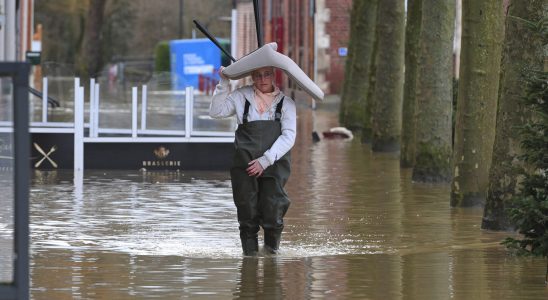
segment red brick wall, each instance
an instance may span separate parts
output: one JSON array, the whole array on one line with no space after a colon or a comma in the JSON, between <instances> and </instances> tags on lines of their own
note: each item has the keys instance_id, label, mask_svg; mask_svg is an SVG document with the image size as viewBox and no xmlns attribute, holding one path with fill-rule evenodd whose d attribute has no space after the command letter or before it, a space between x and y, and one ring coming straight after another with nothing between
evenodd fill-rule
<instances>
[{"instance_id":1,"label":"red brick wall","mask_svg":"<svg viewBox=\"0 0 548 300\"><path fill-rule=\"evenodd\" d=\"M350 13L352 4L352 0L326 0L325 2L326 8L330 9L330 18L325 27L326 32L330 38L330 46L328 52L330 59L330 67L326 74L326 80L330 83L329 85L330 93L339 93L341 90L344 77L344 67L346 59L345 57L340 57L337 50L341 47L347 47L348 43L350 27Z\"/></svg>"}]
</instances>

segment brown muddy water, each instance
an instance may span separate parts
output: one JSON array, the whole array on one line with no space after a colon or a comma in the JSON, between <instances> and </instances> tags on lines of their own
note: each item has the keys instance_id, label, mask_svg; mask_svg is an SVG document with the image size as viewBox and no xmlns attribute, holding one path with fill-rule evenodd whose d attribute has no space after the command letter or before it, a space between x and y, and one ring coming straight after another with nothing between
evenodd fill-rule
<instances>
[{"instance_id":1,"label":"brown muddy water","mask_svg":"<svg viewBox=\"0 0 548 300\"><path fill-rule=\"evenodd\" d=\"M34 173L31 191L31 258L30 265L32 299L136 299L147 298L170 299L519 299L547 299L548 292L544 282L545 260L517 257L508 253L500 243L508 234L480 230L481 208L455 209L449 208L449 186L412 183L410 170L400 169L398 155L372 153L369 146L354 142L324 140L313 145L310 134L313 129L321 131L336 125L336 104L327 102L316 111L301 109L299 113L299 139L293 153L293 172L287 187L292 203L285 220L286 224L279 256L242 257L228 172L189 172L85 171L81 183L68 171L42 171ZM0 264L5 279L8 264L4 257ZM4 225L0 232L8 232Z\"/></svg>"}]
</instances>

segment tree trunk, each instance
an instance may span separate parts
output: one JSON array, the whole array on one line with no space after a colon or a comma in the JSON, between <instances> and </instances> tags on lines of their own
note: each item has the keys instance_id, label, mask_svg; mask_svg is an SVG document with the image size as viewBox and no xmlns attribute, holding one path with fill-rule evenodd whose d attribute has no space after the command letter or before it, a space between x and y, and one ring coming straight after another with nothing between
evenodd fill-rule
<instances>
[{"instance_id":1,"label":"tree trunk","mask_svg":"<svg viewBox=\"0 0 548 300\"><path fill-rule=\"evenodd\" d=\"M415 163L416 139L416 91L417 67L419 52L419 39L421 27L422 9L422 0L408 0L405 42L405 71L404 90L402 120L402 131L400 165L405 168L413 167Z\"/></svg>"},{"instance_id":2,"label":"tree trunk","mask_svg":"<svg viewBox=\"0 0 548 300\"><path fill-rule=\"evenodd\" d=\"M357 24L358 15L357 14L361 5L362 1L355 1L352 3L352 7L350 15L350 33L347 47L348 51L348 55L346 59L344 72L344 80L342 89L341 94L341 100L339 112L339 123L346 127L347 113L348 115L348 108L350 101L349 89L353 74L352 73L353 69L352 66L354 62L355 54L355 38L357 29L356 22Z\"/></svg>"},{"instance_id":3,"label":"tree trunk","mask_svg":"<svg viewBox=\"0 0 548 300\"><path fill-rule=\"evenodd\" d=\"M367 0L363 1L354 1L360 4L353 6L357 8L356 15L356 22L352 25L357 28L353 31L355 36L351 37L353 48L353 58L350 71L351 77L346 90L344 126L355 132L357 136L360 136L364 126L364 121L366 117L366 98L369 85L366 75L370 67L375 35L377 0Z\"/></svg>"},{"instance_id":4,"label":"tree trunk","mask_svg":"<svg viewBox=\"0 0 548 300\"><path fill-rule=\"evenodd\" d=\"M376 58L378 46L377 31L375 27L373 42L371 58L371 62L367 71L368 90L366 94L365 113L361 141L364 143L371 143L372 139L372 115L373 109L375 102L376 68ZM377 13L378 11L378 5L377 7Z\"/></svg>"},{"instance_id":5,"label":"tree trunk","mask_svg":"<svg viewBox=\"0 0 548 300\"><path fill-rule=\"evenodd\" d=\"M462 46L455 132L455 145L453 161L453 169L454 175L452 184L451 201L451 206L472 206L484 204L488 186L488 174L491 161L495 133L496 115L501 57L501 48L503 32L503 9L501 0L463 0Z\"/></svg>"},{"instance_id":6,"label":"tree trunk","mask_svg":"<svg viewBox=\"0 0 548 300\"><path fill-rule=\"evenodd\" d=\"M429 182L449 182L451 178L452 132L453 66L452 62L453 52L453 37L455 22L455 4L453 0L424 0L423 5L419 59L416 93L417 100L416 151L415 164L412 177L414 181Z\"/></svg>"},{"instance_id":7,"label":"tree trunk","mask_svg":"<svg viewBox=\"0 0 548 300\"><path fill-rule=\"evenodd\" d=\"M524 125L531 115L527 106L521 104L521 98L525 95L523 87L522 72L524 68L542 71L544 58L542 40L539 35L529 28L522 22L510 17L506 19L506 33L503 51L501 90L498 106L497 123L495 141L493 152L492 166L490 170L489 185L482 223L482 228L494 230L510 230L512 226L505 211L509 202L517 191L517 184L518 170L521 166L517 158L522 154L520 143L521 138L517 128ZM532 0L528 1L514 1L509 8L509 15L536 22L543 18L543 4L546 0Z\"/></svg>"},{"instance_id":8,"label":"tree trunk","mask_svg":"<svg viewBox=\"0 0 548 300\"><path fill-rule=\"evenodd\" d=\"M101 30L103 22L103 17L105 8L106 0L90 0L88 14L85 27L85 35L84 39L82 61L83 63L82 76L86 77L90 76L91 77L96 75L100 71L101 63Z\"/></svg>"},{"instance_id":9,"label":"tree trunk","mask_svg":"<svg viewBox=\"0 0 548 300\"><path fill-rule=\"evenodd\" d=\"M458 80L460 71L460 58L461 48L462 26L462 0L456 0L456 14L454 40L454 61L453 59L454 67L454 78Z\"/></svg>"},{"instance_id":10,"label":"tree trunk","mask_svg":"<svg viewBox=\"0 0 548 300\"><path fill-rule=\"evenodd\" d=\"M377 63L376 75L375 98L375 102L373 112L373 123L372 150L385 152L396 151L400 150L401 126L401 118L403 91L404 71L404 45L405 23L404 0L385 0L379 1L377 21L377 37L378 47L376 59Z\"/></svg>"}]
</instances>

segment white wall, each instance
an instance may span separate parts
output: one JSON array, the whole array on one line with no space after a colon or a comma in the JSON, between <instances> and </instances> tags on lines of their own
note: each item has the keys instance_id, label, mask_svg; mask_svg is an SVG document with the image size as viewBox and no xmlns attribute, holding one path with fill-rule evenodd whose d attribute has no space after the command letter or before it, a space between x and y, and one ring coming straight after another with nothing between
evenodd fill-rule
<instances>
[{"instance_id":1,"label":"white wall","mask_svg":"<svg viewBox=\"0 0 548 300\"><path fill-rule=\"evenodd\" d=\"M2 27L0 30L0 61L16 61L16 44L17 46L16 37L16 8L15 1L11 0L0 0L0 9L3 16Z\"/></svg>"}]
</instances>

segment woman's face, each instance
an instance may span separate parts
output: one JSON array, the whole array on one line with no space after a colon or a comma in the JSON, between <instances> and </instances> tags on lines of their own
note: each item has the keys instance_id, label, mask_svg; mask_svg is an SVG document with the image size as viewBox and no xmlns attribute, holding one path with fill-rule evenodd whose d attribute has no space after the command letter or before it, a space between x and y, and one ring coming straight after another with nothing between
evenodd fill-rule
<instances>
[{"instance_id":1,"label":"woman's face","mask_svg":"<svg viewBox=\"0 0 548 300\"><path fill-rule=\"evenodd\" d=\"M264 67L253 71L252 76L253 81L256 88L263 93L267 93L275 91L274 90L273 82L274 78L274 69L271 67Z\"/></svg>"}]
</instances>

